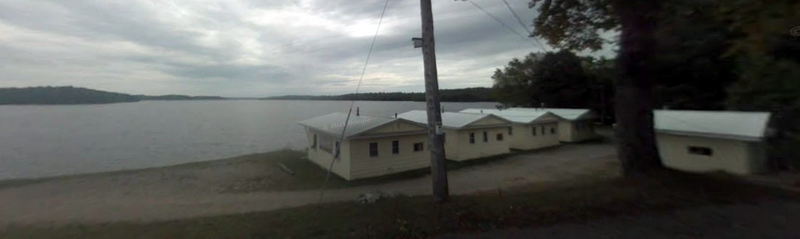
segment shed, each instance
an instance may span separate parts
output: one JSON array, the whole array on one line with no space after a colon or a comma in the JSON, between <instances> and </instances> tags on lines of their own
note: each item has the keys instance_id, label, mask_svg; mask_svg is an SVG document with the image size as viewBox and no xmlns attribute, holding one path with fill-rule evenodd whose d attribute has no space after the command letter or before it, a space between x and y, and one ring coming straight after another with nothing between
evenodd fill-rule
<instances>
[{"instance_id":1,"label":"shed","mask_svg":"<svg viewBox=\"0 0 800 239\"><path fill-rule=\"evenodd\" d=\"M505 110L489 109L465 109L460 112L475 114L490 114L498 116L512 122L512 126L507 128L507 132L512 140L511 141L510 147L514 149L525 150L537 149L556 146L560 144L559 139L560 130L557 128L561 118L552 113L546 111L528 112L518 112Z\"/></svg>"},{"instance_id":2,"label":"shed","mask_svg":"<svg viewBox=\"0 0 800 239\"><path fill-rule=\"evenodd\" d=\"M499 155L508 153L511 141L507 134L508 127L511 127L511 122L507 120L497 116L489 114L474 114L451 112L444 112L442 115L442 127L445 133L445 151L447 160L461 161ZM398 118L406 119L423 124L427 124L427 111L415 110L407 112L398 115Z\"/></svg>"},{"instance_id":3,"label":"shed","mask_svg":"<svg viewBox=\"0 0 800 239\"><path fill-rule=\"evenodd\" d=\"M767 171L766 156L764 142L766 135L770 113L766 112L708 111L673 110L654 110L656 137L660 155L663 163L668 167L681 170L701 172L712 171L722 171L739 174L749 174Z\"/></svg>"},{"instance_id":4,"label":"shed","mask_svg":"<svg viewBox=\"0 0 800 239\"><path fill-rule=\"evenodd\" d=\"M426 132L426 127L418 123L402 119L366 116L351 115L341 143L337 140L341 136L347 114L343 113L332 113L298 122L305 128L308 139L310 143L307 151L309 160L326 169L330 166L331 160L334 160L334 153L339 147L340 153L339 157L332 167L332 172L347 180L352 180L378 176L429 167L430 163L430 154L425 149L428 143Z\"/></svg>"}]
</instances>

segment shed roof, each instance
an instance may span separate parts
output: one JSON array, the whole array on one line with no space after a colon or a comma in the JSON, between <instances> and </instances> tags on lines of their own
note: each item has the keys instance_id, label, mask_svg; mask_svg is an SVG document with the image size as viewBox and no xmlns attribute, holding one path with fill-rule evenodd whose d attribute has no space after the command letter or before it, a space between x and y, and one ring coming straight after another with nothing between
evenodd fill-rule
<instances>
[{"instance_id":1,"label":"shed roof","mask_svg":"<svg viewBox=\"0 0 800 239\"><path fill-rule=\"evenodd\" d=\"M515 123L527 124L540 122L544 119L549 115L551 116L558 117L558 116L552 113L545 111L512 111L508 110L488 109L473 108L469 108L461 111L462 113L479 114L490 114L495 115Z\"/></svg>"},{"instance_id":2,"label":"shed roof","mask_svg":"<svg viewBox=\"0 0 800 239\"><path fill-rule=\"evenodd\" d=\"M367 116L351 114L346 130L344 133L344 138L348 138L356 135L384 125L398 121L404 121L413 124L417 123L402 119ZM336 112L308 119L298 122L300 124L307 127L313 128L322 132L337 136L341 134L347 117L347 113Z\"/></svg>"},{"instance_id":3,"label":"shed roof","mask_svg":"<svg viewBox=\"0 0 800 239\"><path fill-rule=\"evenodd\" d=\"M448 112L444 112L441 114L442 118L442 126L446 128L460 129L467 127L471 124L480 120L487 118L494 117L501 120L511 123L511 122L507 120L497 116L490 114L472 114L468 113ZM418 123L427 124L427 112L422 110L413 110L398 115L397 117L413 121Z\"/></svg>"},{"instance_id":4,"label":"shed roof","mask_svg":"<svg viewBox=\"0 0 800 239\"><path fill-rule=\"evenodd\" d=\"M715 111L670 110L669 110L654 110L655 129L660 132L668 133L719 138L724 138L751 141L760 141L765 137L770 116L770 112Z\"/></svg>"}]
</instances>

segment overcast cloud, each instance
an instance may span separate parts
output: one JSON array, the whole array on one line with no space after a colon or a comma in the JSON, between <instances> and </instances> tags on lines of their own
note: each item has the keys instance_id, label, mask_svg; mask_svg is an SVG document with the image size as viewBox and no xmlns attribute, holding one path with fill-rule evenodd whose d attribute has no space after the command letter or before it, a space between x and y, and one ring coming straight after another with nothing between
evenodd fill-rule
<instances>
[{"instance_id":1,"label":"overcast cloud","mask_svg":"<svg viewBox=\"0 0 800 239\"><path fill-rule=\"evenodd\" d=\"M354 89L383 5L383 0L199 0L187 1L151 0L0 0L0 87L53 86L69 85L136 94L172 94L243 96L251 97L291 94L330 94L351 93ZM449 0L434 0L434 11L440 88L491 86L491 75L494 68L501 67L513 57L521 57L532 51L540 51L533 41L520 38L466 2ZM420 35L419 0L390 0L388 8L361 91L424 91L421 50L412 47L410 38ZM473 0L520 32L524 32L500 0ZM527 0L507 0L528 24L535 13L527 8Z\"/></svg>"}]
</instances>

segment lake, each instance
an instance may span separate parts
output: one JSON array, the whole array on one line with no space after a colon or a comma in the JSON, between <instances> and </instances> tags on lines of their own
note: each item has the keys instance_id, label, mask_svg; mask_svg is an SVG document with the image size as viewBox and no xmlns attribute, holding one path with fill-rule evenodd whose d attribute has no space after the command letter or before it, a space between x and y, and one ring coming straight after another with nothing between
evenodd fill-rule
<instances>
[{"instance_id":1,"label":"lake","mask_svg":"<svg viewBox=\"0 0 800 239\"><path fill-rule=\"evenodd\" d=\"M350 101L298 101L223 100L219 101L146 101L131 103L88 105L0 105L0 179L30 178L154 167L201 161L289 148L302 150L307 144L303 130L296 121L333 112L346 112ZM387 116L411 110L425 110L425 102L393 102L359 101L355 103L362 115ZM495 103L488 102L468 103L442 102L445 111L456 111L471 107L494 107Z\"/></svg>"}]
</instances>

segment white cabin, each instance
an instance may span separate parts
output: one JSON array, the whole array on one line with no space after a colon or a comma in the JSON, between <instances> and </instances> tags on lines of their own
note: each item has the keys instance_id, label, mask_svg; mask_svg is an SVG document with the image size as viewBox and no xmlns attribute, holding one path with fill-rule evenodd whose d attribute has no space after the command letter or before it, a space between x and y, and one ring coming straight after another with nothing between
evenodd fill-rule
<instances>
[{"instance_id":1,"label":"white cabin","mask_svg":"<svg viewBox=\"0 0 800 239\"><path fill-rule=\"evenodd\" d=\"M442 127L445 133L445 153L448 160L461 161L487 157L509 153L510 142L512 141L507 134L508 127L511 127L511 122L507 120L494 115L488 114L484 115L450 112L445 112L441 114L442 118ZM401 113L396 117L409 120L423 124L427 124L427 111L417 110Z\"/></svg>"},{"instance_id":2,"label":"white cabin","mask_svg":"<svg viewBox=\"0 0 800 239\"><path fill-rule=\"evenodd\" d=\"M559 140L560 130L558 126L561 118L552 113L546 111L530 112L517 112L504 110L490 109L466 109L461 111L462 113L481 114L485 115L489 114L498 116L512 122L512 126L507 128L507 132L512 139L510 146L511 148L521 150L531 150L556 146L560 144Z\"/></svg>"},{"instance_id":3,"label":"white cabin","mask_svg":"<svg viewBox=\"0 0 800 239\"><path fill-rule=\"evenodd\" d=\"M766 156L764 142L766 136L770 112L707 111L669 110L655 110L654 115L657 143L662 162L668 167L681 170L698 172L721 171L738 174L750 174L763 172L767 170Z\"/></svg>"},{"instance_id":4,"label":"white cabin","mask_svg":"<svg viewBox=\"0 0 800 239\"><path fill-rule=\"evenodd\" d=\"M591 110L587 109L552 108L509 108L508 111L523 112L534 112L545 111L550 112L560 117L559 126L559 140L563 142L579 142L598 138L599 137L596 133L592 121L598 117Z\"/></svg>"},{"instance_id":5,"label":"white cabin","mask_svg":"<svg viewBox=\"0 0 800 239\"><path fill-rule=\"evenodd\" d=\"M340 152L339 158L333 163L332 172L347 180L353 180L390 174L430 167L430 153L426 149L428 145L427 131L425 125L402 119L351 115L346 131L342 132L347 114L343 113L332 113L298 122L306 129L307 136L310 143L307 151L309 160L327 170L330 166L337 148ZM343 139L339 142L343 132Z\"/></svg>"}]
</instances>

